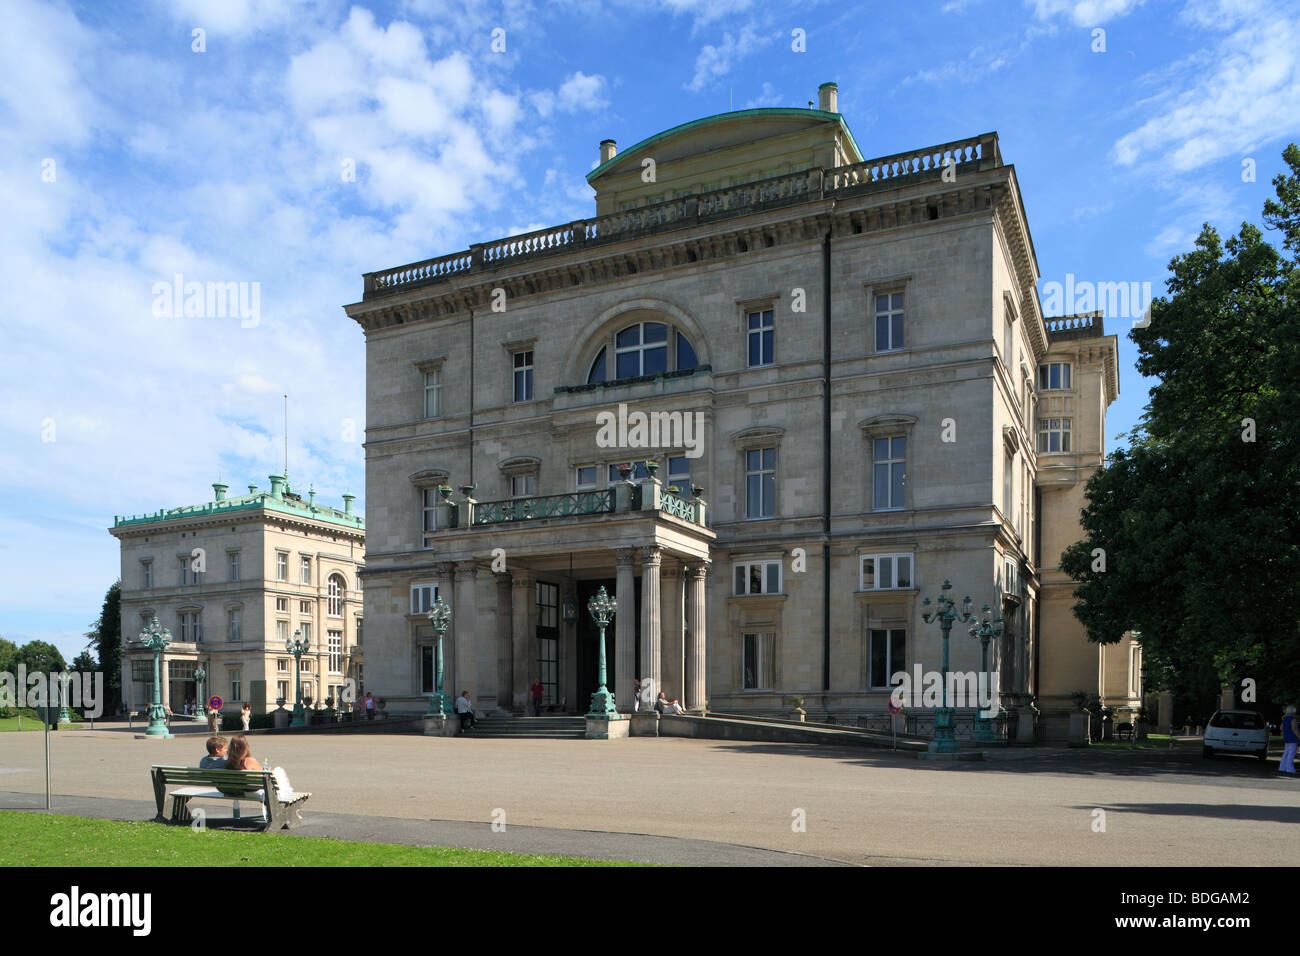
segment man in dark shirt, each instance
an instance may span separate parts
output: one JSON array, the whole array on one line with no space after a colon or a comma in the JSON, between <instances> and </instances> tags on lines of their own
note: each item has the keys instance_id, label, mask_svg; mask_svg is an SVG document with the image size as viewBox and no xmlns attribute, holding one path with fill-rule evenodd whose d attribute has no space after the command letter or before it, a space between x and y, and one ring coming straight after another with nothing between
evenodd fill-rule
<instances>
[{"instance_id":1,"label":"man in dark shirt","mask_svg":"<svg viewBox=\"0 0 1300 956\"><path fill-rule=\"evenodd\" d=\"M1300 729L1297 718L1295 705L1288 705L1285 709L1285 715L1281 723L1283 737L1284 749L1279 765L1279 771L1288 774L1296 774L1294 763L1300 741Z\"/></svg>"},{"instance_id":2,"label":"man in dark shirt","mask_svg":"<svg viewBox=\"0 0 1300 956\"><path fill-rule=\"evenodd\" d=\"M212 736L206 741L207 755L200 761L199 769L225 769L227 739L219 736Z\"/></svg>"}]
</instances>

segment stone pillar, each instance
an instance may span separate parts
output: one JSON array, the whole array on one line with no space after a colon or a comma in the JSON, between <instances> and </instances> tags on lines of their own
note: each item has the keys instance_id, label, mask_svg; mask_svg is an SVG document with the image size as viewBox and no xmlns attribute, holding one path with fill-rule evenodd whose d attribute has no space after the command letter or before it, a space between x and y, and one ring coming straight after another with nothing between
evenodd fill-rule
<instances>
[{"instance_id":1,"label":"stone pillar","mask_svg":"<svg viewBox=\"0 0 1300 956\"><path fill-rule=\"evenodd\" d=\"M662 688L661 650L662 642L661 628L662 616L660 576L662 561L662 548L658 546L649 546L641 549L642 567L641 596L641 655L640 668L642 681L649 680L655 697Z\"/></svg>"},{"instance_id":2,"label":"stone pillar","mask_svg":"<svg viewBox=\"0 0 1300 956\"><path fill-rule=\"evenodd\" d=\"M661 675L668 698L680 698L685 705L684 674L683 587L684 579L681 567L665 568L661 571L662 607L662 640Z\"/></svg>"},{"instance_id":3,"label":"stone pillar","mask_svg":"<svg viewBox=\"0 0 1300 956\"><path fill-rule=\"evenodd\" d=\"M634 565L636 554L634 549L628 548L616 551L617 574L616 578L615 647L615 663L614 692L617 709L622 712L630 712L632 708L635 673L635 586Z\"/></svg>"},{"instance_id":4,"label":"stone pillar","mask_svg":"<svg viewBox=\"0 0 1300 956\"><path fill-rule=\"evenodd\" d=\"M497 590L496 613L497 709L508 712L513 706L512 688L513 682L513 631L511 589L511 577L509 573L499 573L495 575Z\"/></svg>"},{"instance_id":5,"label":"stone pillar","mask_svg":"<svg viewBox=\"0 0 1300 956\"><path fill-rule=\"evenodd\" d=\"M703 711L706 697L706 640L707 636L706 617L705 585L707 565L688 568L687 576L688 637L685 658L685 697L683 704L688 710Z\"/></svg>"},{"instance_id":6,"label":"stone pillar","mask_svg":"<svg viewBox=\"0 0 1300 956\"><path fill-rule=\"evenodd\" d=\"M477 568L468 563L463 563L455 571L455 611L453 622L455 633L455 654L457 687L444 689L451 690L453 702L461 690L469 689L471 701L477 702L479 698L477 658L477 611L476 586Z\"/></svg>"},{"instance_id":7,"label":"stone pillar","mask_svg":"<svg viewBox=\"0 0 1300 956\"><path fill-rule=\"evenodd\" d=\"M535 669L536 615L536 575L530 571L518 571L513 574L512 655L511 707L514 713L522 715L527 713L527 696L532 677L531 671Z\"/></svg>"}]
</instances>

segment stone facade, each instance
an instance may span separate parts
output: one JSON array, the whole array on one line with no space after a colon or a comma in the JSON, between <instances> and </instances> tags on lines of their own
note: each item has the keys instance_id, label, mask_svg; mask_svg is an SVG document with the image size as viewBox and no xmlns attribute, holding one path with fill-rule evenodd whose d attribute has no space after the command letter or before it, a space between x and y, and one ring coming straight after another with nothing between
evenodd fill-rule
<instances>
[{"instance_id":1,"label":"stone facade","mask_svg":"<svg viewBox=\"0 0 1300 956\"><path fill-rule=\"evenodd\" d=\"M299 632L311 642L301 659L302 694L319 706L330 696L338 701L363 688L361 570L364 566L364 520L353 512L353 496L345 495L342 511L316 503L314 490L306 500L293 492L285 478L271 475L271 491L260 491L251 484L246 495L229 498L226 484L216 483L213 502L136 517L118 517L110 531L121 543L121 611L123 640L131 641L155 618L171 632L172 643L163 653L162 700L177 714L198 693L193 673L200 665L207 674L202 696L224 698L223 713L237 713L247 701L258 711L274 710L277 698L295 701L294 658L285 652L285 639ZM122 660L123 700L128 709L143 711L152 699L152 652L125 645Z\"/></svg>"},{"instance_id":2,"label":"stone facade","mask_svg":"<svg viewBox=\"0 0 1300 956\"><path fill-rule=\"evenodd\" d=\"M595 686L596 642L584 603L601 582L619 602L608 640L618 707L630 707L633 677L647 678L692 709L785 715L798 694L813 719L884 716L892 672L941 666L941 630L922 621L922 597L937 595L944 580L1002 613L1009 627L991 649L1001 705L1027 714L1054 667L1052 690L1097 678L1097 649L1088 644L1050 567L1077 532L1083 483L1102 458L1105 409L1118 393L1115 335L1105 336L1099 315L1044 320L1036 290L1038 269L1013 167L1002 163L996 134L864 162L826 86L818 110L747 110L682 125L619 154L608 140L592 173L598 217L365 276L365 297L345 310L366 331L369 678L399 709L422 707L434 639L424 615L435 584L457 617L443 648L449 690L470 689L483 709L523 710L527 685L543 671L549 706L583 713ZM699 434L608 429L638 412L700 426ZM951 667L978 671L982 649L960 624L953 629ZM1070 451L1039 451L1046 413L1070 420ZM1071 387L1039 388L1040 365L1072 363ZM621 478L614 465L653 460Z\"/></svg>"}]
</instances>

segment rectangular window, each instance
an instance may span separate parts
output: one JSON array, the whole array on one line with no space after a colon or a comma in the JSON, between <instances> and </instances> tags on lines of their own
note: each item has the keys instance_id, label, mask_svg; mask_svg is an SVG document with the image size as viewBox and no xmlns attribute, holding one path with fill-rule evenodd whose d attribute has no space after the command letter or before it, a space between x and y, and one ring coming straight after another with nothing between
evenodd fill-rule
<instances>
[{"instance_id":1,"label":"rectangular window","mask_svg":"<svg viewBox=\"0 0 1300 956\"><path fill-rule=\"evenodd\" d=\"M300 673L309 673L313 672L313 658L304 656L299 659L300 669Z\"/></svg>"},{"instance_id":2,"label":"rectangular window","mask_svg":"<svg viewBox=\"0 0 1300 956\"><path fill-rule=\"evenodd\" d=\"M424 372L423 389L423 418L428 419L440 417L441 369Z\"/></svg>"},{"instance_id":3,"label":"rectangular window","mask_svg":"<svg viewBox=\"0 0 1300 956\"><path fill-rule=\"evenodd\" d=\"M153 589L153 574L152 561L142 561L143 587L146 589Z\"/></svg>"},{"instance_id":4,"label":"rectangular window","mask_svg":"<svg viewBox=\"0 0 1300 956\"><path fill-rule=\"evenodd\" d=\"M861 560L861 590L875 590L908 589L914 587L913 572L913 557L909 552L900 554L880 554L863 556Z\"/></svg>"},{"instance_id":5,"label":"rectangular window","mask_svg":"<svg viewBox=\"0 0 1300 956\"><path fill-rule=\"evenodd\" d=\"M1048 363L1039 365L1039 390L1059 390L1072 388L1071 381L1071 365L1067 363Z\"/></svg>"},{"instance_id":6,"label":"rectangular window","mask_svg":"<svg viewBox=\"0 0 1300 956\"><path fill-rule=\"evenodd\" d=\"M300 613L304 615L308 615L312 613L312 603L309 601L300 601Z\"/></svg>"},{"instance_id":7,"label":"rectangular window","mask_svg":"<svg viewBox=\"0 0 1300 956\"><path fill-rule=\"evenodd\" d=\"M342 673L342 632L338 630L332 630L327 633L329 658L328 663L330 673Z\"/></svg>"},{"instance_id":8,"label":"rectangular window","mask_svg":"<svg viewBox=\"0 0 1300 956\"><path fill-rule=\"evenodd\" d=\"M771 309L763 311L748 312L748 366L752 368L774 364L774 313Z\"/></svg>"},{"instance_id":9,"label":"rectangular window","mask_svg":"<svg viewBox=\"0 0 1300 956\"><path fill-rule=\"evenodd\" d=\"M192 558L188 556L180 557L179 584L185 586L191 584L191 564Z\"/></svg>"},{"instance_id":10,"label":"rectangular window","mask_svg":"<svg viewBox=\"0 0 1300 956\"><path fill-rule=\"evenodd\" d=\"M873 459L873 510L896 510L905 508L906 449L906 436L875 438L872 443Z\"/></svg>"},{"instance_id":11,"label":"rectangular window","mask_svg":"<svg viewBox=\"0 0 1300 956\"><path fill-rule=\"evenodd\" d=\"M132 680L136 682L143 682L152 686L153 678L152 662L148 660L132 660Z\"/></svg>"},{"instance_id":12,"label":"rectangular window","mask_svg":"<svg viewBox=\"0 0 1300 956\"><path fill-rule=\"evenodd\" d=\"M180 614L181 624L181 642L202 643L202 628L201 617L198 612L188 612Z\"/></svg>"},{"instance_id":13,"label":"rectangular window","mask_svg":"<svg viewBox=\"0 0 1300 956\"><path fill-rule=\"evenodd\" d=\"M1038 452L1043 453L1066 452L1071 451L1070 444L1071 419L1067 418L1039 419L1038 434Z\"/></svg>"},{"instance_id":14,"label":"rectangular window","mask_svg":"<svg viewBox=\"0 0 1300 956\"><path fill-rule=\"evenodd\" d=\"M228 668L228 675L230 690L230 701L238 701L242 700L242 668Z\"/></svg>"},{"instance_id":15,"label":"rectangular window","mask_svg":"<svg viewBox=\"0 0 1300 956\"><path fill-rule=\"evenodd\" d=\"M312 624L308 622L300 622L298 632L304 642L310 643L312 636Z\"/></svg>"},{"instance_id":16,"label":"rectangular window","mask_svg":"<svg viewBox=\"0 0 1300 956\"><path fill-rule=\"evenodd\" d=\"M1009 452L1004 452L1004 490L1003 513L1008 520L1013 514L1012 510L1014 475L1014 456Z\"/></svg>"},{"instance_id":17,"label":"rectangular window","mask_svg":"<svg viewBox=\"0 0 1300 956\"><path fill-rule=\"evenodd\" d=\"M242 639L241 633L242 627L242 609L236 608L232 608L228 610L228 642L240 642Z\"/></svg>"},{"instance_id":18,"label":"rectangular window","mask_svg":"<svg viewBox=\"0 0 1300 956\"><path fill-rule=\"evenodd\" d=\"M734 566L734 594L739 595L768 594L781 594L782 565L780 561L744 562Z\"/></svg>"},{"instance_id":19,"label":"rectangular window","mask_svg":"<svg viewBox=\"0 0 1300 956\"><path fill-rule=\"evenodd\" d=\"M358 648L363 645L363 618L358 617L356 620L356 632L355 643Z\"/></svg>"},{"instance_id":20,"label":"rectangular window","mask_svg":"<svg viewBox=\"0 0 1300 956\"><path fill-rule=\"evenodd\" d=\"M411 585L410 614L415 615L427 614L438 597L439 586L435 583L416 583Z\"/></svg>"},{"instance_id":21,"label":"rectangular window","mask_svg":"<svg viewBox=\"0 0 1300 956\"><path fill-rule=\"evenodd\" d=\"M893 674L906 670L906 631L902 629L871 629L869 636L869 648L868 657L870 665L869 686L874 689L891 687L891 678Z\"/></svg>"},{"instance_id":22,"label":"rectangular window","mask_svg":"<svg viewBox=\"0 0 1300 956\"><path fill-rule=\"evenodd\" d=\"M311 558L303 555L300 559L300 584L311 584Z\"/></svg>"},{"instance_id":23,"label":"rectangular window","mask_svg":"<svg viewBox=\"0 0 1300 956\"><path fill-rule=\"evenodd\" d=\"M437 505L439 501L439 495L436 488L427 488L422 491L422 547L430 550L433 546L432 535L437 529Z\"/></svg>"},{"instance_id":24,"label":"rectangular window","mask_svg":"<svg viewBox=\"0 0 1300 956\"><path fill-rule=\"evenodd\" d=\"M288 598L276 598L276 612L287 612L288 604Z\"/></svg>"},{"instance_id":25,"label":"rectangular window","mask_svg":"<svg viewBox=\"0 0 1300 956\"><path fill-rule=\"evenodd\" d=\"M1004 315L1003 360L1008 370L1014 369L1014 321L1013 314L1008 308Z\"/></svg>"},{"instance_id":26,"label":"rectangular window","mask_svg":"<svg viewBox=\"0 0 1300 956\"><path fill-rule=\"evenodd\" d=\"M531 401L533 397L534 372L533 350L514 353L513 357L514 375L514 386L513 393L515 402Z\"/></svg>"},{"instance_id":27,"label":"rectangular window","mask_svg":"<svg viewBox=\"0 0 1300 956\"><path fill-rule=\"evenodd\" d=\"M421 653L421 694L434 693L436 688L435 673L435 648L431 645L422 645L420 649Z\"/></svg>"},{"instance_id":28,"label":"rectangular window","mask_svg":"<svg viewBox=\"0 0 1300 956\"><path fill-rule=\"evenodd\" d=\"M1018 594L1017 569L1017 564L1014 558L1004 558L1003 585L1004 592L1014 594Z\"/></svg>"},{"instance_id":29,"label":"rectangular window","mask_svg":"<svg viewBox=\"0 0 1300 956\"><path fill-rule=\"evenodd\" d=\"M904 345L904 293L900 291L887 294L875 294L875 333L876 351L880 352L903 349Z\"/></svg>"},{"instance_id":30,"label":"rectangular window","mask_svg":"<svg viewBox=\"0 0 1300 956\"><path fill-rule=\"evenodd\" d=\"M596 465L582 466L577 467L575 475L575 491L595 490L598 470Z\"/></svg>"},{"instance_id":31,"label":"rectangular window","mask_svg":"<svg viewBox=\"0 0 1300 956\"><path fill-rule=\"evenodd\" d=\"M536 495L536 475L529 474L511 476L510 481L510 494L512 498L530 497Z\"/></svg>"},{"instance_id":32,"label":"rectangular window","mask_svg":"<svg viewBox=\"0 0 1300 956\"><path fill-rule=\"evenodd\" d=\"M229 579L232 583L240 580L240 552L228 552Z\"/></svg>"},{"instance_id":33,"label":"rectangular window","mask_svg":"<svg viewBox=\"0 0 1300 956\"><path fill-rule=\"evenodd\" d=\"M691 482L690 458L686 456L669 456L668 461L668 467L667 486L677 486L682 497L690 496Z\"/></svg>"},{"instance_id":34,"label":"rectangular window","mask_svg":"<svg viewBox=\"0 0 1300 956\"><path fill-rule=\"evenodd\" d=\"M288 643L289 639L289 622L285 620L277 620L276 625L276 635L278 643L282 646Z\"/></svg>"},{"instance_id":35,"label":"rectangular window","mask_svg":"<svg viewBox=\"0 0 1300 956\"><path fill-rule=\"evenodd\" d=\"M770 689L775 685L774 668L774 634L747 633L742 635L743 657L742 663L743 673L743 689L749 690Z\"/></svg>"},{"instance_id":36,"label":"rectangular window","mask_svg":"<svg viewBox=\"0 0 1300 956\"><path fill-rule=\"evenodd\" d=\"M289 687L290 685L288 681L277 681L277 701L289 701Z\"/></svg>"},{"instance_id":37,"label":"rectangular window","mask_svg":"<svg viewBox=\"0 0 1300 956\"><path fill-rule=\"evenodd\" d=\"M774 506L775 490L776 448L750 449L746 453L746 519L773 517L775 513Z\"/></svg>"},{"instance_id":38,"label":"rectangular window","mask_svg":"<svg viewBox=\"0 0 1300 956\"><path fill-rule=\"evenodd\" d=\"M287 581L288 552L277 552L277 580L282 581Z\"/></svg>"},{"instance_id":39,"label":"rectangular window","mask_svg":"<svg viewBox=\"0 0 1300 956\"><path fill-rule=\"evenodd\" d=\"M287 673L289 669L289 660L286 658L277 658L276 663L277 664L276 669L277 673Z\"/></svg>"}]
</instances>

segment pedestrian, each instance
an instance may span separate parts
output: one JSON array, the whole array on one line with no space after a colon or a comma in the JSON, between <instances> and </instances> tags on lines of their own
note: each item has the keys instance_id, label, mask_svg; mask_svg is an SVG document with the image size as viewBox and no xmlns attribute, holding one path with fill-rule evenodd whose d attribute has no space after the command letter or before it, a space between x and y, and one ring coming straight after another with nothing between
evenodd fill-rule
<instances>
[{"instance_id":1,"label":"pedestrian","mask_svg":"<svg viewBox=\"0 0 1300 956\"><path fill-rule=\"evenodd\" d=\"M641 683L640 679L634 679L632 710L635 712L639 711L641 688Z\"/></svg>"},{"instance_id":2,"label":"pedestrian","mask_svg":"<svg viewBox=\"0 0 1300 956\"><path fill-rule=\"evenodd\" d=\"M245 701L242 707L240 715L243 731L247 733L250 729L251 717L251 705Z\"/></svg>"},{"instance_id":3,"label":"pedestrian","mask_svg":"<svg viewBox=\"0 0 1300 956\"><path fill-rule=\"evenodd\" d=\"M1282 722L1282 731L1284 748L1279 765L1279 772L1295 775L1294 762L1300 742L1300 726L1296 715L1297 709L1295 705L1287 705Z\"/></svg>"},{"instance_id":4,"label":"pedestrian","mask_svg":"<svg viewBox=\"0 0 1300 956\"><path fill-rule=\"evenodd\" d=\"M534 716L540 716L542 701L544 693L544 688L539 678L535 678L530 688L533 708Z\"/></svg>"},{"instance_id":5,"label":"pedestrian","mask_svg":"<svg viewBox=\"0 0 1300 956\"><path fill-rule=\"evenodd\" d=\"M375 700L373 696L370 692L367 692L364 702L364 708L366 712L367 719L372 720L374 719L375 707Z\"/></svg>"},{"instance_id":6,"label":"pedestrian","mask_svg":"<svg viewBox=\"0 0 1300 956\"><path fill-rule=\"evenodd\" d=\"M467 729L472 729L475 722L475 716L468 690L463 690L461 694L455 701L455 709L460 721L458 735L463 735Z\"/></svg>"}]
</instances>

